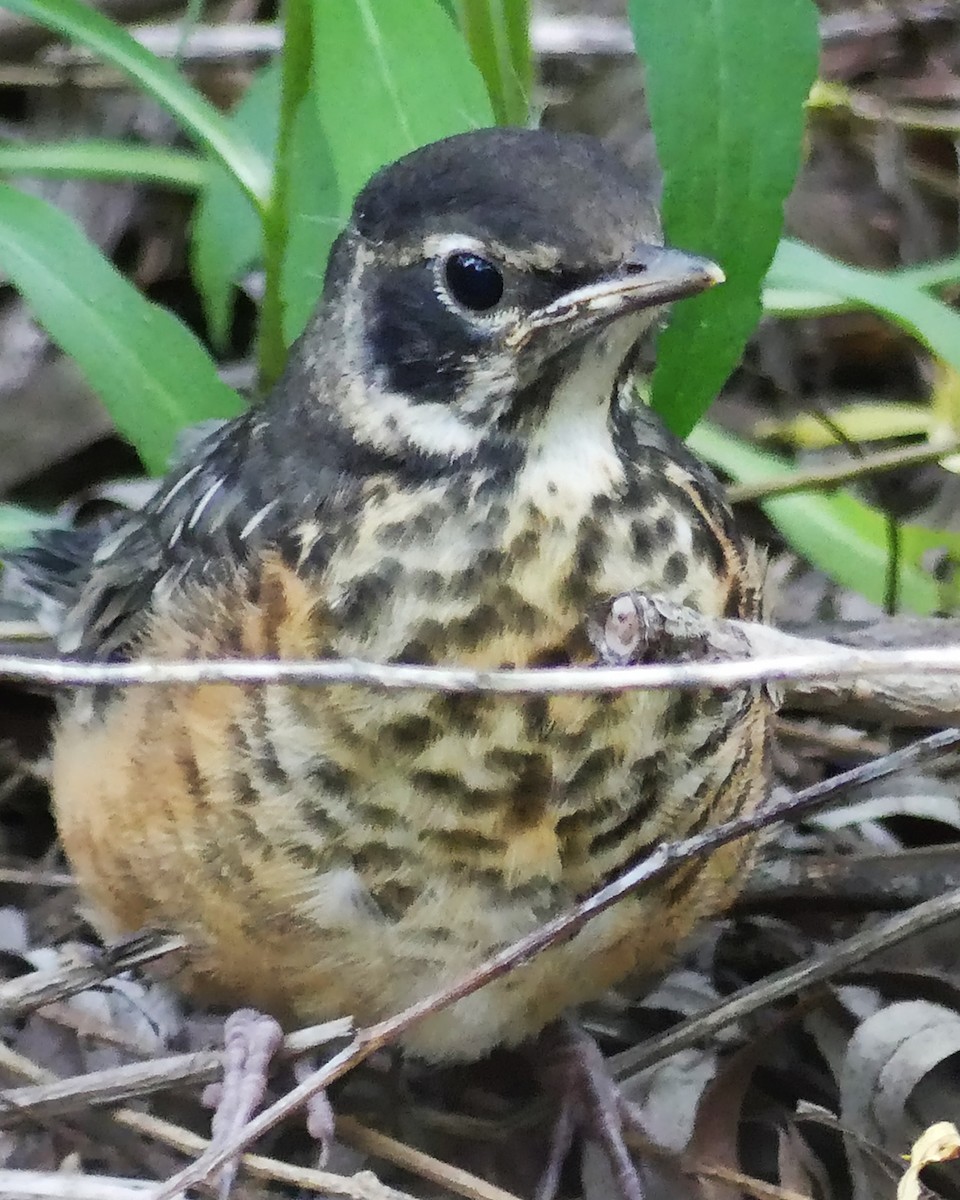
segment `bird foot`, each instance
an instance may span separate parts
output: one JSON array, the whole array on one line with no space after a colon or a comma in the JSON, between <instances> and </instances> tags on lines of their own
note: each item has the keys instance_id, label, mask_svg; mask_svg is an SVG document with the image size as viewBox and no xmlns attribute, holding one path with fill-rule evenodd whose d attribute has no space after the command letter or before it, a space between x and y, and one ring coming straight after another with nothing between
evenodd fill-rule
<instances>
[{"instance_id":1,"label":"bird foot","mask_svg":"<svg viewBox=\"0 0 960 1200\"><path fill-rule=\"evenodd\" d=\"M607 1161L617 1187L620 1200L644 1200L643 1186L624 1139L627 1110L618 1088L608 1072L602 1055L594 1040L573 1021L564 1019L551 1026L541 1035L540 1046L547 1057L542 1069L546 1091L558 1100L558 1111L553 1129L547 1165L537 1187L536 1200L554 1200L559 1188L561 1170L578 1132L596 1142Z\"/></svg>"},{"instance_id":2,"label":"bird foot","mask_svg":"<svg viewBox=\"0 0 960 1200\"><path fill-rule=\"evenodd\" d=\"M208 1153L228 1144L262 1104L266 1092L270 1067L283 1038L282 1029L275 1020L253 1009L238 1009L228 1016L224 1027L223 1076L221 1081L208 1085L202 1095L202 1104L214 1110L211 1122L211 1142ZM223 1167L217 1182L222 1200L228 1196L235 1178L238 1164L236 1159Z\"/></svg>"},{"instance_id":3,"label":"bird foot","mask_svg":"<svg viewBox=\"0 0 960 1200\"><path fill-rule=\"evenodd\" d=\"M203 1092L202 1104L215 1110L211 1122L211 1141L208 1154L229 1143L263 1104L273 1060L283 1041L283 1030L274 1019L253 1009L239 1009L229 1015L224 1028L223 1076L220 1082L209 1085ZM326 1160L333 1137L334 1125L333 1113L325 1093L321 1092L312 1098L306 1112L307 1130L320 1146L320 1165ZM222 1200L230 1194L239 1162L233 1161L223 1168L217 1182ZM311 1062L299 1060L293 1065L297 1081L310 1071Z\"/></svg>"},{"instance_id":4,"label":"bird foot","mask_svg":"<svg viewBox=\"0 0 960 1200\"><path fill-rule=\"evenodd\" d=\"M317 1167L321 1169L326 1166L335 1131L335 1116L326 1092L322 1090L312 1095L308 1101L305 1114L307 1131L318 1147ZM293 1065L294 1076L298 1085L317 1071L318 1067L315 1056L308 1055L296 1060Z\"/></svg>"}]
</instances>

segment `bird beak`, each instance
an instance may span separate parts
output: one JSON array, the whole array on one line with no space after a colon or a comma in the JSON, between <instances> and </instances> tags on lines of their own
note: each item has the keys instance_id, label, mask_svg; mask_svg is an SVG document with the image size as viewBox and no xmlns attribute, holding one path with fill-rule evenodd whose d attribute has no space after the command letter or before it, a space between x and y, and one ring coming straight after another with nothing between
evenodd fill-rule
<instances>
[{"instance_id":1,"label":"bird beak","mask_svg":"<svg viewBox=\"0 0 960 1200\"><path fill-rule=\"evenodd\" d=\"M705 258L677 250L644 244L638 247L623 264L610 273L564 294L549 304L531 314L524 331L526 337L538 330L560 325L581 332L628 314L658 307L675 300L695 295L725 281L724 273L717 264Z\"/></svg>"}]
</instances>

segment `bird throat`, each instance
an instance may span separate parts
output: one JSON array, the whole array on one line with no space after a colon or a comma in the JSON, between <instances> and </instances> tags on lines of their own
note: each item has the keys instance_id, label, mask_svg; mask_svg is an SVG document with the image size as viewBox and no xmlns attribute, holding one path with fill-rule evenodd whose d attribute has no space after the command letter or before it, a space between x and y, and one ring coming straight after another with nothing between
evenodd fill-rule
<instances>
[{"instance_id":1,"label":"bird throat","mask_svg":"<svg viewBox=\"0 0 960 1200\"><path fill-rule=\"evenodd\" d=\"M623 355L621 347L612 347L604 340L585 343L575 361L565 364L566 369L555 378L545 409L529 439L525 466L518 480L518 492L546 512L569 503L582 494L596 495L618 488L623 479L623 464L616 443L611 407L618 402L617 392Z\"/></svg>"}]
</instances>

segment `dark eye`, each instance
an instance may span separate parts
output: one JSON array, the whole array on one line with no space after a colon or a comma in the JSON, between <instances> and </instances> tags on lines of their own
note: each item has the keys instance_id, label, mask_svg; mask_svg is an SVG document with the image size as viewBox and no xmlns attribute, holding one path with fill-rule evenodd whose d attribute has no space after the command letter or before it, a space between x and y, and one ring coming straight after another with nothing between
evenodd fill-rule
<instances>
[{"instance_id":1,"label":"dark eye","mask_svg":"<svg viewBox=\"0 0 960 1200\"><path fill-rule=\"evenodd\" d=\"M452 296L460 305L472 311L485 311L495 306L502 297L504 289L503 276L494 264L480 256L470 252L461 252L450 256L445 265L446 282Z\"/></svg>"}]
</instances>

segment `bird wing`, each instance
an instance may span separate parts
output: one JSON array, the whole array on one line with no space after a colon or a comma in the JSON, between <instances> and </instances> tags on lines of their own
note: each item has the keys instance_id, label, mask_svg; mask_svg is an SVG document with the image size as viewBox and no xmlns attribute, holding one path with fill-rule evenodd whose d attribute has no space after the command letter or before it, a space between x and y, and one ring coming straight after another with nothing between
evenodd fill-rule
<instances>
[{"instance_id":1,"label":"bird wing","mask_svg":"<svg viewBox=\"0 0 960 1200\"><path fill-rule=\"evenodd\" d=\"M29 590L52 603L63 615L57 641L61 652L85 658L123 659L153 613L186 584L225 581L267 544L278 544L308 498L279 487L274 463L259 442L263 424L253 409L234 420L203 429L140 511L92 528L47 531L39 535L32 546L11 557L7 564ZM317 504L316 487L337 474L328 469L312 476L313 502Z\"/></svg>"},{"instance_id":2,"label":"bird wing","mask_svg":"<svg viewBox=\"0 0 960 1200\"><path fill-rule=\"evenodd\" d=\"M159 589L200 565L200 538L183 537L200 501L216 480L222 480L230 464L230 447L238 440L229 423L217 423L213 429L208 422L179 447L185 451L140 512L123 513L90 526L39 532L32 545L6 558L5 566L20 587L42 601L48 620L52 614L60 651L87 657L122 657L124 648L135 638Z\"/></svg>"}]
</instances>

